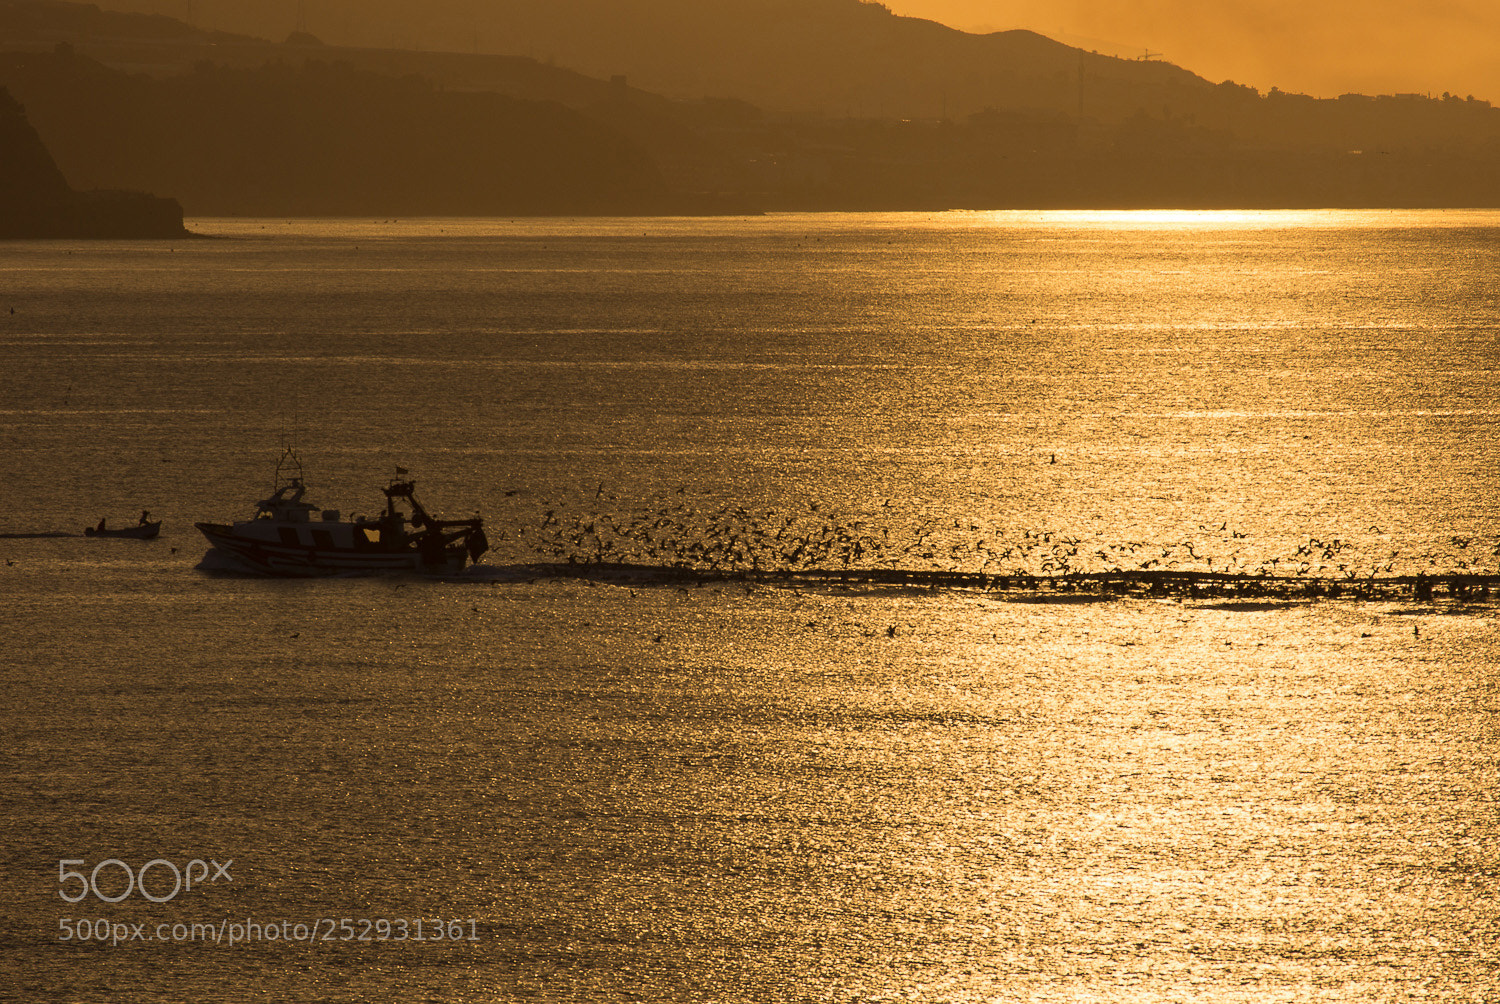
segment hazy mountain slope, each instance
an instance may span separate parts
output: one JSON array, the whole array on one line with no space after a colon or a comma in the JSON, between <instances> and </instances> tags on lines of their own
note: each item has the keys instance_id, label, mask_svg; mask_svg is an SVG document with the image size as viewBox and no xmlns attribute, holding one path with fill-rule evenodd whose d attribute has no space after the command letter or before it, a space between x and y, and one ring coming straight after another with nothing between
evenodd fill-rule
<instances>
[{"instance_id":1,"label":"hazy mountain slope","mask_svg":"<svg viewBox=\"0 0 1500 1004\"><path fill-rule=\"evenodd\" d=\"M0 158L0 213L12 213L27 204L47 206L60 204L70 196L71 189L61 171L27 119L21 105L8 93L0 88L0 149L4 149L4 156Z\"/></svg>"},{"instance_id":2,"label":"hazy mountain slope","mask_svg":"<svg viewBox=\"0 0 1500 1004\"><path fill-rule=\"evenodd\" d=\"M965 116L945 89L933 114L899 117L853 106L836 115L777 113L737 99L672 100L639 88L640 77L600 79L529 57L330 46L300 35L293 45L196 29L165 19L42 0L0 0L0 43L28 51L0 55L0 82L17 87L65 170L89 184L173 191L194 213L353 214L613 212L1037 207L1472 206L1500 204L1500 111L1481 101L1404 96L1323 100L1203 81L1167 64L1116 60L1071 50L1028 32L972 37L849 0L806 0L776 16L776 0L723 0L710 19L676 0L565 0L515 10L514 37L527 37L520 15L549 24L563 6L580 18L572 33L596 48L667 12L677 12L635 55L681 51L678 68L725 73L764 58L771 69L752 74L783 88L815 71L818 92L892 104L943 65L945 81L959 80L959 50L991 55L1000 42L1010 55L973 76L972 86L1009 100ZM818 47L857 53L887 76L853 90L836 72L846 57L818 59ZM459 0L432 0L429 29L463 7ZM59 41L90 58L65 63ZM343 0L306 0L314 14ZM265 15L277 0L237 8ZM768 23L787 30L779 41L765 34Z\"/></svg>"},{"instance_id":3,"label":"hazy mountain slope","mask_svg":"<svg viewBox=\"0 0 1500 1004\"><path fill-rule=\"evenodd\" d=\"M1024 30L974 36L924 20L895 16L879 5L853 0L547 0L423 0L321 0L299 4L297 0L193 0L196 24L280 40L299 27L332 44L525 54L597 76L627 75L632 84L677 98L736 97L773 111L899 118L961 117L988 107L1077 112L1081 79L1108 79L1114 99L1091 110L1097 116L1117 117L1139 108L1159 109L1163 102L1184 108L1208 83L1172 65L1089 56ZM102 0L106 7L184 16L184 0Z\"/></svg>"},{"instance_id":4,"label":"hazy mountain slope","mask_svg":"<svg viewBox=\"0 0 1500 1004\"><path fill-rule=\"evenodd\" d=\"M173 200L135 192L113 191L74 192L29 120L22 106L0 86L0 238L115 237L185 237L181 207Z\"/></svg>"},{"instance_id":5,"label":"hazy mountain slope","mask_svg":"<svg viewBox=\"0 0 1500 1004\"><path fill-rule=\"evenodd\" d=\"M384 76L326 63L234 69L203 64L190 74L162 79L121 73L78 55L59 53L0 54L0 86L8 87L24 104L65 174L84 185L174 192L190 214L463 214L633 212L665 208L666 190L652 159L618 134L558 104L513 99L492 93L443 92L416 78Z\"/></svg>"}]
</instances>

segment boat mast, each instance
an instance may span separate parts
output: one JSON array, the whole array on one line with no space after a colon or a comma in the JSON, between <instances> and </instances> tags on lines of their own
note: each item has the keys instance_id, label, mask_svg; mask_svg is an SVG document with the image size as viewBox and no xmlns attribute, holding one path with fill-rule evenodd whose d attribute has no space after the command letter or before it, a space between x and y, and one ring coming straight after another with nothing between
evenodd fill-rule
<instances>
[{"instance_id":1,"label":"boat mast","mask_svg":"<svg viewBox=\"0 0 1500 1004\"><path fill-rule=\"evenodd\" d=\"M272 491L273 495L283 487L294 485L300 487L303 479L303 466L294 446L289 443L283 442L283 451L276 466Z\"/></svg>"}]
</instances>

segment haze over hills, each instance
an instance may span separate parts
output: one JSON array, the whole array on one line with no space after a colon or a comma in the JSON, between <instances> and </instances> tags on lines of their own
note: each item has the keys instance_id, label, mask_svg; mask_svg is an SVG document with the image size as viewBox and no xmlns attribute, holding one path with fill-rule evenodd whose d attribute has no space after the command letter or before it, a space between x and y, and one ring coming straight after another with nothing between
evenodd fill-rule
<instances>
[{"instance_id":1,"label":"haze over hills","mask_svg":"<svg viewBox=\"0 0 1500 1004\"><path fill-rule=\"evenodd\" d=\"M144 193L112 190L76 191L70 185L26 117L23 107L4 89L0 87L0 239L31 238L168 238L189 236L182 224L182 210L177 201Z\"/></svg>"},{"instance_id":2,"label":"haze over hills","mask_svg":"<svg viewBox=\"0 0 1500 1004\"><path fill-rule=\"evenodd\" d=\"M1409 0L1281 0L1130 0L885 0L895 10L978 33L1022 26L1076 46L1135 58L1152 49L1212 80L1231 79L1267 90L1272 86L1328 98L1345 93L1455 92L1500 102L1500 5L1491 0L1445 0L1423 4Z\"/></svg>"},{"instance_id":3,"label":"haze over hills","mask_svg":"<svg viewBox=\"0 0 1500 1004\"><path fill-rule=\"evenodd\" d=\"M385 75L322 62L268 63L252 69L201 62L186 73L166 76L130 75L64 48L46 53L0 53L0 83L23 101L57 160L87 184L173 192L193 215L484 215L670 211L674 209L655 163L641 149L597 122L563 107L484 92L443 92L417 77Z\"/></svg>"},{"instance_id":4,"label":"haze over hills","mask_svg":"<svg viewBox=\"0 0 1500 1004\"><path fill-rule=\"evenodd\" d=\"M974 36L927 20L895 16L882 5L861 0L714 0L435 0L266 0L254 4L223 0L108 0L104 7L182 17L189 5L196 25L280 40L299 30L333 45L526 55L605 79L622 74L638 87L678 99L731 98L747 101L770 112L862 118L922 119L959 118L990 108L1077 113L1082 99L1086 114L1116 115L1114 106L1089 107L1101 90L1127 90L1156 105L1183 105L1184 95L1209 83L1167 63L1084 57L1079 51L1024 30Z\"/></svg>"},{"instance_id":5,"label":"haze over hills","mask_svg":"<svg viewBox=\"0 0 1500 1004\"><path fill-rule=\"evenodd\" d=\"M727 0L708 9L679 0L557 0L552 4L434 0L419 6L374 0L301 0L252 4L191 0L194 19L286 38L286 28L305 28L285 43L149 16L51 0L0 0L0 86L12 87L68 174L98 184L173 191L191 213L457 213L1054 207L1475 206L1500 204L1500 111L1474 99L1385 96L1322 100L1207 81L1165 62L1104 58L1024 32L970 36L855 0ZM525 54L478 54L501 13L517 52L538 49L526 40L553 40L600 76ZM350 38L420 31L424 51L338 45L340 16ZM111 5L186 10L185 0L108 0ZM456 41L467 30L470 51L432 51L433 44ZM643 87L660 79L666 96Z\"/></svg>"}]
</instances>

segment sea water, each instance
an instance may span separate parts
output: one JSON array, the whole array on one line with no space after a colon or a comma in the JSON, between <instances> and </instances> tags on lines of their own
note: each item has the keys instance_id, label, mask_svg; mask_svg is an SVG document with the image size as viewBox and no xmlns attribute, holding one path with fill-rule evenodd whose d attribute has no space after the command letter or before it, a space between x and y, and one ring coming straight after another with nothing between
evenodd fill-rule
<instances>
[{"instance_id":1,"label":"sea water","mask_svg":"<svg viewBox=\"0 0 1500 1004\"><path fill-rule=\"evenodd\" d=\"M1307 1001L1493 1001L1500 992L1500 624L1491 601L1090 597L738 578L736 572L857 566L992 572L1160 568L1346 578L1498 570L1500 494L1500 214L1450 212L828 214L696 220L191 220L198 241L0 243L0 682L0 998L33 1001ZM484 515L492 551L466 576L278 581L237 574L210 560L192 522L248 517L290 443L319 506L370 514L399 467L434 511ZM554 574L599 560L699 570L683 580ZM133 523L143 509L165 522L158 541L87 539L84 526Z\"/></svg>"}]
</instances>

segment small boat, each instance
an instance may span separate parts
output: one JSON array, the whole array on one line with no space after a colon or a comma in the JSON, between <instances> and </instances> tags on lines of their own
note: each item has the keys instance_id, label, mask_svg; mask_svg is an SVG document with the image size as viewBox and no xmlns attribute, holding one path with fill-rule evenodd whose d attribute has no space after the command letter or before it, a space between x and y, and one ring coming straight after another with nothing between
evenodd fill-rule
<instances>
[{"instance_id":1,"label":"small boat","mask_svg":"<svg viewBox=\"0 0 1500 1004\"><path fill-rule=\"evenodd\" d=\"M84 535L89 537L125 538L146 540L156 538L159 534L162 524L161 520L153 521L142 521L135 525L129 525L116 528L108 528L102 519L97 526L84 529Z\"/></svg>"},{"instance_id":2,"label":"small boat","mask_svg":"<svg viewBox=\"0 0 1500 1004\"><path fill-rule=\"evenodd\" d=\"M397 479L384 488L385 510L374 518L343 518L339 510L322 509L306 500L300 460L289 447L278 464L274 494L258 502L252 518L230 524L201 522L195 524L212 546L252 571L275 576L310 577L331 575L412 572L440 575L454 575L489 549L480 518L448 520L434 518L415 497L413 481L400 479L406 472L398 467Z\"/></svg>"}]
</instances>

